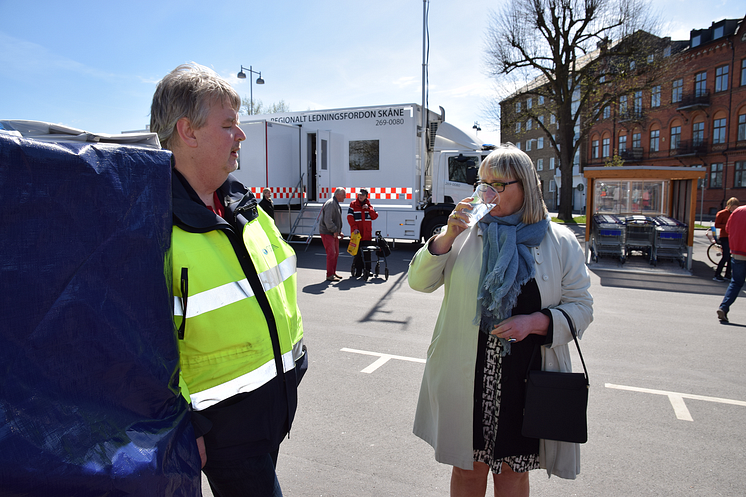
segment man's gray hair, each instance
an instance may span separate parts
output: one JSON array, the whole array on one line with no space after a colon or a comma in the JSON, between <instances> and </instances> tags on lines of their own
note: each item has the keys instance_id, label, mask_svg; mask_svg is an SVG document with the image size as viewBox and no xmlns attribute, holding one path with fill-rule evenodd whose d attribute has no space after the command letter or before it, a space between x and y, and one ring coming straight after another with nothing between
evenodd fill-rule
<instances>
[{"instance_id":1,"label":"man's gray hair","mask_svg":"<svg viewBox=\"0 0 746 497\"><path fill-rule=\"evenodd\" d=\"M346 197L346 189L342 187L337 187L335 190L334 195L336 195L340 193L344 193Z\"/></svg>"},{"instance_id":2,"label":"man's gray hair","mask_svg":"<svg viewBox=\"0 0 746 497\"><path fill-rule=\"evenodd\" d=\"M479 178L484 178L488 170L495 176L503 178L514 178L520 182L524 192L523 213L522 220L526 225L538 222L548 214L543 198L540 179L529 156L511 143L505 143L490 153L482 162L479 169Z\"/></svg>"},{"instance_id":3,"label":"man's gray hair","mask_svg":"<svg viewBox=\"0 0 746 497\"><path fill-rule=\"evenodd\" d=\"M158 134L159 139L163 148L172 150L176 123L185 116L196 130L205 125L210 110L210 106L217 101L221 104L227 103L238 112L241 105L241 98L228 82L219 76L212 70L204 66L192 62L179 66L162 79L158 84L152 100L151 110L150 131Z\"/></svg>"}]
</instances>

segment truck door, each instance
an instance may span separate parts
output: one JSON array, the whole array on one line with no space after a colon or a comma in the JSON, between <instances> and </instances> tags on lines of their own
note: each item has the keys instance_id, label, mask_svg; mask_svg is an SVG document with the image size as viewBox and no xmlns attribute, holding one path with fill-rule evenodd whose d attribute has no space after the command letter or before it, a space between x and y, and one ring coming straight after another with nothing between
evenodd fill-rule
<instances>
[{"instance_id":1,"label":"truck door","mask_svg":"<svg viewBox=\"0 0 746 497\"><path fill-rule=\"evenodd\" d=\"M462 199L471 196L474 190L475 184L478 179L478 169L481 162L479 154L475 153L471 154L467 153L447 153L447 176L444 186L444 202L448 203L457 203Z\"/></svg>"},{"instance_id":2,"label":"truck door","mask_svg":"<svg viewBox=\"0 0 746 497\"><path fill-rule=\"evenodd\" d=\"M326 201L331 195L329 191L330 185L330 173L329 169L330 157L330 131L317 130L316 135L316 157L315 180L315 184L313 189L316 197L312 200L321 201Z\"/></svg>"}]
</instances>

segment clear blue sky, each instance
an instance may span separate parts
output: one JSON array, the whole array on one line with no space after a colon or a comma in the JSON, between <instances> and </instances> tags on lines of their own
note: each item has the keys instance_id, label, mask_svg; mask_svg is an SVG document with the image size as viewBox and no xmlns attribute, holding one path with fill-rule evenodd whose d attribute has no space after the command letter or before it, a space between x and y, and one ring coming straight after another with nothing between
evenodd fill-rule
<instances>
[{"instance_id":1,"label":"clear blue sky","mask_svg":"<svg viewBox=\"0 0 746 497\"><path fill-rule=\"evenodd\" d=\"M361 2L347 0L287 1L224 0L218 2L179 0L111 2L101 1L0 0L0 118L43 120L97 132L113 133L144 128L149 121L149 107L156 82L181 62L195 61L208 66L230 81L242 96L249 96L249 81L235 78L242 64L261 71L266 84L254 87L254 98L268 104L284 100L292 110L301 110L421 102L422 44L422 0L381 0ZM488 10L499 7L500 1L472 0L431 0L430 9L429 108L445 107L447 120L468 131L479 120L483 131L478 134L484 142L496 142L499 136L484 110L494 94L492 81L486 76L483 62ZM670 25L660 34L688 40L689 30L709 27L712 21L746 16L744 0L656 0L655 5L669 16Z\"/></svg>"}]
</instances>

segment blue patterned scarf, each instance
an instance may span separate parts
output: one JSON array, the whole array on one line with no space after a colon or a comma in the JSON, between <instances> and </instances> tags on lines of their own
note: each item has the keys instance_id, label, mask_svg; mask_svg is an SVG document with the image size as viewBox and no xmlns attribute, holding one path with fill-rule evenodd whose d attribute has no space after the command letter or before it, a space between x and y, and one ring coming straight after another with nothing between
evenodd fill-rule
<instances>
[{"instance_id":1,"label":"blue patterned scarf","mask_svg":"<svg viewBox=\"0 0 746 497\"><path fill-rule=\"evenodd\" d=\"M545 218L536 223L525 225L521 220L524 211L521 210L511 215L503 217L494 217L488 214L478 222L483 234L483 257L478 290L478 302L481 319L480 331L488 334L495 325L508 317L516 303L522 286L535 276L534 260L530 248L539 246L549 227L549 219ZM504 354L510 354L510 343L501 338Z\"/></svg>"}]
</instances>

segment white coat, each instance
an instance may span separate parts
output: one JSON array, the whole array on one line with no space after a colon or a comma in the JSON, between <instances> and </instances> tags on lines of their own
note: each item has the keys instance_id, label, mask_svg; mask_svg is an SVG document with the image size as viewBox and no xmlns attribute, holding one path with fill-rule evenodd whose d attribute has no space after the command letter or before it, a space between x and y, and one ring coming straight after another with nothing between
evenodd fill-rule
<instances>
[{"instance_id":1,"label":"white coat","mask_svg":"<svg viewBox=\"0 0 746 497\"><path fill-rule=\"evenodd\" d=\"M419 250L410 264L408 279L412 289L430 293L445 284L445 293L428 352L414 424L414 433L434 447L436 461L468 470L473 469L473 398L479 326L473 323L478 313L477 290L482 261L481 230L476 226L459 234L448 254L434 255L428 250L429 242ZM553 342L550 347L542 346L542 370L570 372L572 368L568 344L573 341L566 319L561 312L552 309L560 307L573 319L579 339L592 320L592 298L589 292L590 278L585 264L583 251L573 233L563 226L552 222L539 247L532 248L535 264L535 278L541 294L541 307L552 310ZM574 443L540 440L540 466L546 469L549 476L553 475L573 480L580 471L579 445Z\"/></svg>"}]
</instances>

